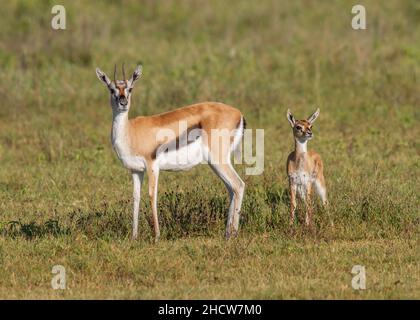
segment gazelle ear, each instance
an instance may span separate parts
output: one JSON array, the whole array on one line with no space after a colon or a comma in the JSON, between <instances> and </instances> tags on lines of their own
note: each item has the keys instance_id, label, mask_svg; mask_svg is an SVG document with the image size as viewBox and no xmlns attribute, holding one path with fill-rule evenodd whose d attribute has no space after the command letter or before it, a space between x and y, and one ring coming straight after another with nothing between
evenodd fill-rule
<instances>
[{"instance_id":1,"label":"gazelle ear","mask_svg":"<svg viewBox=\"0 0 420 320\"><path fill-rule=\"evenodd\" d=\"M320 111L319 107L307 120L308 122L312 124L317 118L319 115Z\"/></svg>"},{"instance_id":2,"label":"gazelle ear","mask_svg":"<svg viewBox=\"0 0 420 320\"><path fill-rule=\"evenodd\" d=\"M106 84L108 86L109 86L111 82L110 80L105 73L98 68L96 68L96 74L99 79L100 80Z\"/></svg>"},{"instance_id":3,"label":"gazelle ear","mask_svg":"<svg viewBox=\"0 0 420 320\"><path fill-rule=\"evenodd\" d=\"M139 64L133 73L131 78L130 79L130 87L133 87L134 83L139 79L142 74L142 66L140 65Z\"/></svg>"},{"instance_id":4,"label":"gazelle ear","mask_svg":"<svg viewBox=\"0 0 420 320\"><path fill-rule=\"evenodd\" d=\"M287 111L287 119L290 123L292 128L294 127L296 121L295 120L294 116L291 113L289 108Z\"/></svg>"}]
</instances>

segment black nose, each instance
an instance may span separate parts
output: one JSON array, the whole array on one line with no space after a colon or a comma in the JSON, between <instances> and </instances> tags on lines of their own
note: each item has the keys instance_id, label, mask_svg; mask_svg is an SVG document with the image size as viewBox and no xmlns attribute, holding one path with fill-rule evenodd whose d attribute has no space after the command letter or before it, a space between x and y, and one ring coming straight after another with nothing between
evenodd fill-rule
<instances>
[{"instance_id":1,"label":"black nose","mask_svg":"<svg viewBox=\"0 0 420 320\"><path fill-rule=\"evenodd\" d=\"M119 103L122 105L126 106L128 102L126 98L127 97L121 96L119 98Z\"/></svg>"}]
</instances>

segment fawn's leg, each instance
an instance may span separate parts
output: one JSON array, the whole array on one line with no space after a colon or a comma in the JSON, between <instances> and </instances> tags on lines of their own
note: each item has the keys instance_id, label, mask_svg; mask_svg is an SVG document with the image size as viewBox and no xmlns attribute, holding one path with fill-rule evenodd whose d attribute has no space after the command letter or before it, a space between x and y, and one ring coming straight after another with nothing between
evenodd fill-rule
<instances>
[{"instance_id":1,"label":"fawn's leg","mask_svg":"<svg viewBox=\"0 0 420 320\"><path fill-rule=\"evenodd\" d=\"M320 174L315 181L315 188L317 193L321 199L322 202L325 207L328 203L327 196L327 192L326 188L325 181L323 174Z\"/></svg>"},{"instance_id":2,"label":"fawn's leg","mask_svg":"<svg viewBox=\"0 0 420 320\"><path fill-rule=\"evenodd\" d=\"M323 205L326 211L330 221L331 227L334 227L334 223L330 214L328 203L327 193L325 180L322 171L318 176L315 182L315 188L318 195L321 199Z\"/></svg>"},{"instance_id":3,"label":"fawn's leg","mask_svg":"<svg viewBox=\"0 0 420 320\"><path fill-rule=\"evenodd\" d=\"M312 199L312 184L310 183L308 183L306 187L306 192L304 201L305 201L306 214L305 221L306 226L310 227L311 228L313 227L312 214L313 214Z\"/></svg>"},{"instance_id":4,"label":"fawn's leg","mask_svg":"<svg viewBox=\"0 0 420 320\"><path fill-rule=\"evenodd\" d=\"M295 219L295 213L297 204L296 200L296 196L297 188L296 184L292 183L293 182L289 181L290 197L290 219L289 223L290 227L292 227L294 223Z\"/></svg>"}]
</instances>

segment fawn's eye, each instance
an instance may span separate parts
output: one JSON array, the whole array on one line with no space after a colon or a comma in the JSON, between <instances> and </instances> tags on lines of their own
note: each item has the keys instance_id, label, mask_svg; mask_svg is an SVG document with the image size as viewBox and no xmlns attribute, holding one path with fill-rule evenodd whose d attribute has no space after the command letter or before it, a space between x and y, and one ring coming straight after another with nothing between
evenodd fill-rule
<instances>
[{"instance_id":1,"label":"fawn's eye","mask_svg":"<svg viewBox=\"0 0 420 320\"><path fill-rule=\"evenodd\" d=\"M300 126L296 126L296 129L299 131L303 130L302 129L302 127Z\"/></svg>"},{"instance_id":2,"label":"fawn's eye","mask_svg":"<svg viewBox=\"0 0 420 320\"><path fill-rule=\"evenodd\" d=\"M132 92L132 88L129 88L128 91L130 94Z\"/></svg>"}]
</instances>

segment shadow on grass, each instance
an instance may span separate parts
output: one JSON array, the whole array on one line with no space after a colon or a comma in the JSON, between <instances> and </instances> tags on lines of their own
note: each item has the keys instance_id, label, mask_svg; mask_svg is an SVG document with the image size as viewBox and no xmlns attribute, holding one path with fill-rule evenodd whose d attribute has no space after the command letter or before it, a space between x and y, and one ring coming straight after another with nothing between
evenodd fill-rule
<instances>
[{"instance_id":1,"label":"shadow on grass","mask_svg":"<svg viewBox=\"0 0 420 320\"><path fill-rule=\"evenodd\" d=\"M57 219L51 219L44 222L34 221L26 222L16 221L0 222L0 235L7 237L22 237L28 239L40 238L50 236L55 237L73 235L83 235L91 239L119 239L131 237L132 228L132 203L129 198L112 204L104 203L87 211L79 210L74 210ZM170 191L160 195L158 204L161 238L168 240L194 236L207 236L217 234L223 235L228 213L229 201L227 193L222 192L205 197L200 193L191 191L183 192ZM255 231L281 228L282 217L278 212L278 207L288 202L288 194L281 189L274 189L263 194L249 193L246 197L242 209L241 228L250 231ZM143 199L140 211L139 228L139 236L144 239L153 238L152 211L148 199ZM262 210L268 213L265 215L261 215Z\"/></svg>"},{"instance_id":2,"label":"shadow on grass","mask_svg":"<svg viewBox=\"0 0 420 320\"><path fill-rule=\"evenodd\" d=\"M22 223L19 221L13 221L5 222L1 223L0 228L0 233L2 236L15 238L18 237L23 237L27 239L31 239L40 237L68 235L70 232L69 228L60 225L59 221L50 219L43 223L38 223L33 221L28 223Z\"/></svg>"},{"instance_id":3,"label":"shadow on grass","mask_svg":"<svg viewBox=\"0 0 420 320\"><path fill-rule=\"evenodd\" d=\"M74 210L60 215L60 217L43 222L37 221L12 221L0 222L0 236L14 238L32 239L45 237L82 236L91 239L126 239L131 237L132 227L132 202L129 198L113 203L103 203L86 210ZM353 238L372 234L376 237L388 237L405 233L413 234L418 223L409 212L405 215L399 214L404 208L372 196L355 206L331 205L326 212L318 200L315 205L314 218L318 238ZM161 239L168 240L201 236L223 236L228 212L229 201L226 193L217 190L203 197L203 192L191 191L178 192L170 191L160 195L158 204ZM288 210L290 201L287 189L274 184L271 188L261 189L253 188L246 193L241 211L240 229L241 233L264 233L273 231L278 235L288 239L289 233L289 217ZM142 200L139 223L139 238L147 241L153 239L152 214L148 197ZM302 229L302 234L306 234L304 223L305 211L299 201L296 226ZM331 219L335 221L335 228L332 228Z\"/></svg>"},{"instance_id":4,"label":"shadow on grass","mask_svg":"<svg viewBox=\"0 0 420 320\"><path fill-rule=\"evenodd\" d=\"M181 237L205 235L209 235L216 232L220 232L224 225L227 217L228 203L227 195L223 193L204 198L196 192L187 192L179 193L172 191L163 193L159 200L159 217L163 236L168 239L173 239Z\"/></svg>"}]
</instances>

